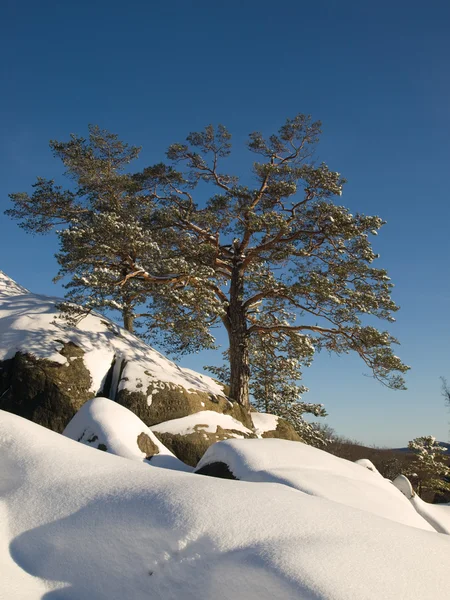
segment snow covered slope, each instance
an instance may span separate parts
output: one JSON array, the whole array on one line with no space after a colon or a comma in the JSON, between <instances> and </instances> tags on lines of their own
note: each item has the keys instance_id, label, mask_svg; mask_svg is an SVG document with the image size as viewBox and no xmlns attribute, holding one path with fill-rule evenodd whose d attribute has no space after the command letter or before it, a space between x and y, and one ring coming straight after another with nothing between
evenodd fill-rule
<instances>
[{"instance_id":1,"label":"snow covered slope","mask_svg":"<svg viewBox=\"0 0 450 600\"><path fill-rule=\"evenodd\" d=\"M37 600L43 597L68 600L145 600L299 600L386 600L447 598L450 587L450 537L401 524L331 500L319 498L279 484L230 481L156 468L89 448L14 415L0 411L0 598L7 600ZM337 491L339 478L345 486L347 475L337 472L335 478L330 477L330 496ZM274 447L274 440L255 440L262 446ZM311 471L321 471L318 463L311 465ZM372 474L365 468L355 465L363 473Z\"/></svg>"},{"instance_id":2,"label":"snow covered slope","mask_svg":"<svg viewBox=\"0 0 450 600\"><path fill-rule=\"evenodd\" d=\"M147 426L133 413L124 407L111 400L101 397L97 397L85 403L72 419L63 432L63 435L87 445L126 458L150 463L154 466L161 466L189 472L193 470L179 460L161 443Z\"/></svg>"},{"instance_id":3,"label":"snow covered slope","mask_svg":"<svg viewBox=\"0 0 450 600\"><path fill-rule=\"evenodd\" d=\"M363 466L334 456L328 453L299 442L292 442L274 439L263 440L229 440L217 443L210 447L198 464L196 470L202 469L209 464L220 462L225 463L233 475L240 480L252 482L278 482L313 496L329 499L411 526L434 531L433 527L417 513L401 492L389 481Z\"/></svg>"},{"instance_id":4,"label":"snow covered slope","mask_svg":"<svg viewBox=\"0 0 450 600\"><path fill-rule=\"evenodd\" d=\"M198 374L189 369L184 370L155 350L105 317L94 313L87 316L80 322L77 328L69 328L65 320L61 319L57 306L61 299L32 294L0 271L0 361L11 358L19 351L32 354L37 358L47 359L66 365L69 359L61 355L60 351L64 343L72 342L84 351L83 360L91 375L93 396L102 388L102 384L114 359L118 368L122 367L121 380L118 384L117 390L125 388L130 391L145 391L151 382L172 387L181 387L187 390L205 392L209 394L223 396L223 388L208 376ZM151 395L147 402L151 403Z\"/></svg>"}]
</instances>

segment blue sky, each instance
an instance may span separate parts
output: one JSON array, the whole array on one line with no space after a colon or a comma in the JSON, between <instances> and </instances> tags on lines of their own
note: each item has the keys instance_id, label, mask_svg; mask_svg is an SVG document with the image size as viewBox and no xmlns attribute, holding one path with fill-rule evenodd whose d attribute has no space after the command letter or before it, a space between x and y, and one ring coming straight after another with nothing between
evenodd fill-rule
<instances>
[{"instance_id":1,"label":"blue sky","mask_svg":"<svg viewBox=\"0 0 450 600\"><path fill-rule=\"evenodd\" d=\"M248 159L242 147L249 131L273 132L288 117L302 111L323 122L323 135L317 156L349 179L341 201L353 211L380 215L388 222L373 243L395 284L394 298L401 307L391 331L402 342L397 352L412 369L407 377L408 391L392 392L364 375L365 367L357 358L320 356L303 377L311 391L304 400L323 402L330 413L326 421L340 433L369 444L402 445L417 435L433 434L447 441L449 415L440 395L440 375L450 375L450 280L448 267L450 252L450 205L447 178L450 166L450 5L447 1L415 2L323 1L319 2L248 0L222 2L177 0L168 2L98 0L73 2L5 0L0 11L1 93L0 98L0 211L8 207L8 192L29 190L36 176L60 178L61 170L48 149L48 139L66 140L70 132L85 134L89 122L118 133L125 141L142 146L141 166L162 160L167 146L210 123L225 123L234 135L237 164ZM51 281L56 272L54 237L29 237L4 216L0 216L1 269L33 291L53 295L61 292ZM182 363L194 368L213 362L213 356L188 356Z\"/></svg>"}]
</instances>

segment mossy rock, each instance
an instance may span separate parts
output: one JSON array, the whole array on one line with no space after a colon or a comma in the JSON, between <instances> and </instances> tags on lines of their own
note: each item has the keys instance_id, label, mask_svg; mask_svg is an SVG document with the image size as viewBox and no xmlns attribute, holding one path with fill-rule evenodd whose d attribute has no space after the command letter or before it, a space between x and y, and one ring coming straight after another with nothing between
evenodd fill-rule
<instances>
[{"instance_id":1,"label":"mossy rock","mask_svg":"<svg viewBox=\"0 0 450 600\"><path fill-rule=\"evenodd\" d=\"M254 428L248 411L241 405L228 399L224 396L215 395L199 391L189 391L180 386L169 383L155 381L150 384L145 393L141 391L130 391L123 389L119 391L116 397L116 401L136 414L147 426L151 426L195 413L209 410L232 416L250 429Z\"/></svg>"},{"instance_id":2,"label":"mossy rock","mask_svg":"<svg viewBox=\"0 0 450 600\"><path fill-rule=\"evenodd\" d=\"M150 458L155 455L159 454L160 451L158 447L149 436L149 435L143 432L137 437L137 444L139 448L142 452L146 454L146 458Z\"/></svg>"},{"instance_id":3,"label":"mossy rock","mask_svg":"<svg viewBox=\"0 0 450 600\"><path fill-rule=\"evenodd\" d=\"M197 425L194 432L183 435L179 434L163 433L154 431L155 436L182 461L191 466L195 467L206 451L211 445L219 441L238 437L253 438L257 436L250 434L245 434L241 431L227 430L217 426L216 432L210 432L203 430L201 425Z\"/></svg>"},{"instance_id":4,"label":"mossy rock","mask_svg":"<svg viewBox=\"0 0 450 600\"><path fill-rule=\"evenodd\" d=\"M278 438L293 441L298 441L302 442L302 439L291 424L283 419L279 417L278 420L276 429L267 431L262 434L262 438Z\"/></svg>"},{"instance_id":5,"label":"mossy rock","mask_svg":"<svg viewBox=\"0 0 450 600\"><path fill-rule=\"evenodd\" d=\"M62 364L43 359L38 359L29 354L18 352L13 358L0 362L0 409L16 414L57 432L61 433L78 410L92 395L91 386L92 382L90 374L83 361L84 350L70 342L64 344L60 352L64 357L68 358L68 364Z\"/></svg>"}]
</instances>

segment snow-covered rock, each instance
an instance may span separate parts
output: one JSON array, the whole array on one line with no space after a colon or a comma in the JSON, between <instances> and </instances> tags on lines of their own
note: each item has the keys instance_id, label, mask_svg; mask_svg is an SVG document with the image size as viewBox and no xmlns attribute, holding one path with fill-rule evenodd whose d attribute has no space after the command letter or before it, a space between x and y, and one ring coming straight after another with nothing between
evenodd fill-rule
<instances>
[{"instance_id":1,"label":"snow-covered rock","mask_svg":"<svg viewBox=\"0 0 450 600\"><path fill-rule=\"evenodd\" d=\"M152 431L180 458L189 465L195 466L210 446L219 441L232 438L250 438L255 437L255 433L229 414L221 414L214 411L206 410L181 418L175 419L153 426Z\"/></svg>"},{"instance_id":2,"label":"snow-covered rock","mask_svg":"<svg viewBox=\"0 0 450 600\"><path fill-rule=\"evenodd\" d=\"M408 478L403 475L399 475L393 482L394 486L409 500L415 509L436 531L450 535L450 504L431 504L424 501L414 492L412 485Z\"/></svg>"},{"instance_id":3,"label":"snow-covered rock","mask_svg":"<svg viewBox=\"0 0 450 600\"><path fill-rule=\"evenodd\" d=\"M107 600L181 600L274 600L312 599L317 600L398 600L402 598L429 600L447 597L450 586L450 537L403 524L329 499L321 498L284 485L262 482L227 481L157 468L92 449L9 413L0 412L0 596L8 600L37 600L42 598ZM329 496L337 494L340 483L348 490L349 472L337 458L335 476L316 460L309 469L320 474L323 488L329 476ZM275 448L280 440L231 441L217 446L236 444ZM353 464L360 474L374 476L368 470ZM384 504L388 515L392 496L387 494ZM355 478L355 491L363 487L363 480ZM299 443L285 442L293 450Z\"/></svg>"},{"instance_id":4,"label":"snow-covered rock","mask_svg":"<svg viewBox=\"0 0 450 600\"><path fill-rule=\"evenodd\" d=\"M139 418L126 408L111 400L101 397L97 397L86 402L72 419L63 432L63 434L71 439L101 450L129 459L148 462L155 466L162 466L178 470L191 471L189 467L176 458L158 439L153 433Z\"/></svg>"},{"instance_id":5,"label":"snow-covered rock","mask_svg":"<svg viewBox=\"0 0 450 600\"><path fill-rule=\"evenodd\" d=\"M267 439L263 440L230 440L218 443L208 449L194 471L204 474L214 474L222 462L235 478L243 481L256 482L276 482L316 497L325 498L411 526L427 530L435 530L416 511L402 494L391 482L361 466L300 442L291 442L283 440Z\"/></svg>"},{"instance_id":6,"label":"snow-covered rock","mask_svg":"<svg viewBox=\"0 0 450 600\"><path fill-rule=\"evenodd\" d=\"M84 317L76 327L69 326L67 319L62 318L59 309L60 299L32 294L1 272L0 277L0 408L16 413L60 432L86 400L100 394L118 402L131 410L148 426L203 410L209 410L229 414L251 427L249 416L241 406L228 400L224 395L222 386L209 377L180 367L104 316L92 313Z\"/></svg>"},{"instance_id":7,"label":"snow-covered rock","mask_svg":"<svg viewBox=\"0 0 450 600\"><path fill-rule=\"evenodd\" d=\"M361 466L382 477L382 476L377 469L373 463L368 459L359 459L355 461L355 464L357 464Z\"/></svg>"},{"instance_id":8,"label":"snow-covered rock","mask_svg":"<svg viewBox=\"0 0 450 600\"><path fill-rule=\"evenodd\" d=\"M267 413L251 412L251 416L257 437L264 438L279 438L294 441L301 441L300 437L291 424L279 417L275 415Z\"/></svg>"}]
</instances>

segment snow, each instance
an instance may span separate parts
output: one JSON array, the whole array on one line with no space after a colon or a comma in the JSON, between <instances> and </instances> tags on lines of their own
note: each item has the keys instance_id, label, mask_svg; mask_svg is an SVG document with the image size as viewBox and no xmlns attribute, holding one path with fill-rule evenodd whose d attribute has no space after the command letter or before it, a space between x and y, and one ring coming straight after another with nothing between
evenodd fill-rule
<instances>
[{"instance_id":1,"label":"snow","mask_svg":"<svg viewBox=\"0 0 450 600\"><path fill-rule=\"evenodd\" d=\"M410 500L411 504L420 515L438 532L450 535L450 504L430 504L424 501L414 492L411 484L405 476L399 475L392 483Z\"/></svg>"},{"instance_id":2,"label":"snow","mask_svg":"<svg viewBox=\"0 0 450 600\"><path fill-rule=\"evenodd\" d=\"M196 471L213 462L224 462L239 480L258 482L278 482L315 497L325 498L411 526L431 531L435 530L420 516L402 494L392 483L366 468L300 442L293 442L277 439L250 440L228 440L219 442L210 447L197 465Z\"/></svg>"},{"instance_id":3,"label":"snow","mask_svg":"<svg viewBox=\"0 0 450 600\"><path fill-rule=\"evenodd\" d=\"M136 600L229 600L238 598L248 600L398 600L402 598L446 598L450 587L449 553L450 537L412 527L327 499L317 497L277 483L232 481L149 467L144 463L93 450L14 415L0 412L0 556L0 597L10 600L37 600L44 597L62 600L122 600L127 597ZM274 440L247 440L238 443L258 447L265 457L265 446L275 452ZM336 460L336 473L345 487L349 471ZM330 475L323 462L315 460L309 470ZM353 465L360 473L373 478L369 470ZM384 503L389 504L393 497L387 493ZM331 490L336 490L336 482L330 480ZM363 486L363 480L356 478L358 488ZM297 442L286 442L292 450Z\"/></svg>"},{"instance_id":4,"label":"snow","mask_svg":"<svg viewBox=\"0 0 450 600\"><path fill-rule=\"evenodd\" d=\"M267 413L252 412L251 417L255 428L255 432L258 437L261 437L264 432L276 430L278 423L278 416Z\"/></svg>"},{"instance_id":5,"label":"snow","mask_svg":"<svg viewBox=\"0 0 450 600\"><path fill-rule=\"evenodd\" d=\"M199 431L216 433L217 427L221 427L222 429L238 431L247 434L252 434L253 432L232 416L209 410L202 411L183 417L164 422L151 427L152 431L162 433L167 433L185 435Z\"/></svg>"},{"instance_id":6,"label":"snow","mask_svg":"<svg viewBox=\"0 0 450 600\"><path fill-rule=\"evenodd\" d=\"M355 464L358 464L363 467L366 468L374 473L379 475L381 478L382 476L376 468L374 464L368 459L360 459L355 461Z\"/></svg>"},{"instance_id":7,"label":"snow","mask_svg":"<svg viewBox=\"0 0 450 600\"><path fill-rule=\"evenodd\" d=\"M17 295L29 294L29 291L25 288L7 276L4 272L0 270L0 299L6 297L10 296Z\"/></svg>"},{"instance_id":8,"label":"snow","mask_svg":"<svg viewBox=\"0 0 450 600\"><path fill-rule=\"evenodd\" d=\"M32 354L37 358L50 360L62 364L68 364L68 359L60 354L63 343L71 342L82 348L85 353L83 359L92 379L92 394L96 395L102 388L102 384L114 359L119 368L124 367L118 389L147 392L147 388L152 384L164 385L172 388L181 387L189 391L203 392L217 396L224 396L222 386L206 375L201 375L189 369L183 369L107 318L95 313L91 313L81 320L77 327L70 327L65 319L61 318L57 306L61 299L32 294L0 271L0 361L11 358L19 351Z\"/></svg>"},{"instance_id":9,"label":"snow","mask_svg":"<svg viewBox=\"0 0 450 600\"><path fill-rule=\"evenodd\" d=\"M69 438L95 448L101 445L106 446L106 452L129 459L148 462L152 465L181 470L188 472L193 470L178 459L161 443L147 426L131 411L115 402L103 397L98 397L86 402L75 415L62 433ZM137 440L140 433L145 433L159 449L159 454L154 455L151 460L146 461L146 454L139 449Z\"/></svg>"},{"instance_id":10,"label":"snow","mask_svg":"<svg viewBox=\"0 0 450 600\"><path fill-rule=\"evenodd\" d=\"M416 494L410 499L412 505L418 513L420 515L438 532L450 535L450 505L446 504L430 504L424 501Z\"/></svg>"}]
</instances>

